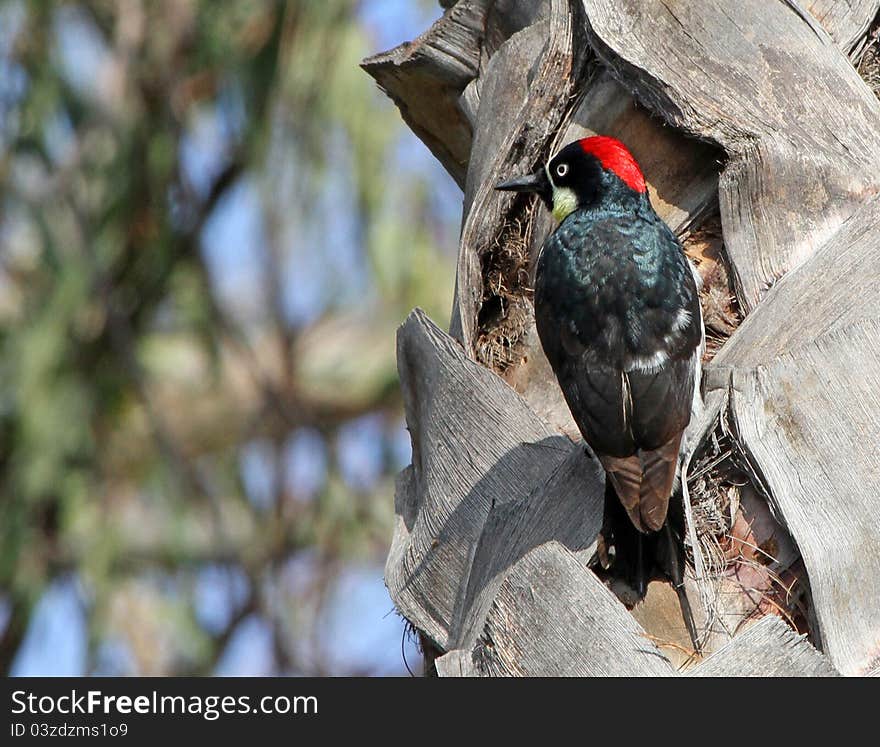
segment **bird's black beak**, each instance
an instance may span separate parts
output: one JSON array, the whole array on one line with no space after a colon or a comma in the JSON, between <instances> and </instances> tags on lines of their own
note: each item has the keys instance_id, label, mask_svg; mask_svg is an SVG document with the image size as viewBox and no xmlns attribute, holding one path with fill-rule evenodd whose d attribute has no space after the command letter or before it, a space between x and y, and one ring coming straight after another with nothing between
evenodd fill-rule
<instances>
[{"instance_id":1,"label":"bird's black beak","mask_svg":"<svg viewBox=\"0 0 880 747\"><path fill-rule=\"evenodd\" d=\"M552 189L544 169L540 169L532 174L514 178L497 184L494 189L505 191L526 192L537 193L548 206L552 201Z\"/></svg>"}]
</instances>

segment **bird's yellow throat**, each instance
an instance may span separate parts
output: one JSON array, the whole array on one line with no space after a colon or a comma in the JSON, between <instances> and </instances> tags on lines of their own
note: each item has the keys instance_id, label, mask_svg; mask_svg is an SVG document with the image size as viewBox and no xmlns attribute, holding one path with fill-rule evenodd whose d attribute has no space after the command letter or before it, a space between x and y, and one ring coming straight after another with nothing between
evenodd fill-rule
<instances>
[{"instance_id":1,"label":"bird's yellow throat","mask_svg":"<svg viewBox=\"0 0 880 747\"><path fill-rule=\"evenodd\" d=\"M553 192L553 208L552 213L555 219L560 222L563 220L577 208L578 204L577 198L575 193L572 189L565 187L554 187Z\"/></svg>"}]
</instances>

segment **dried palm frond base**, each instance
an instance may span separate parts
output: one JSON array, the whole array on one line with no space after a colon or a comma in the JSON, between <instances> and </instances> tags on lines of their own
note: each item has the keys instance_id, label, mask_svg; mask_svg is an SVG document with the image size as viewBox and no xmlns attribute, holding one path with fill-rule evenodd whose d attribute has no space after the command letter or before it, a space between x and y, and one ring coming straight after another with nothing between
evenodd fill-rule
<instances>
[{"instance_id":1,"label":"dried palm frond base","mask_svg":"<svg viewBox=\"0 0 880 747\"><path fill-rule=\"evenodd\" d=\"M694 264L703 282L700 294L706 335L706 349L703 360L704 364L711 360L723 344L739 325L742 320L742 315L731 287L725 263L725 254L720 217L717 209L710 213L697 229L689 233L683 240L683 247L687 255Z\"/></svg>"},{"instance_id":2,"label":"dried palm frond base","mask_svg":"<svg viewBox=\"0 0 880 747\"><path fill-rule=\"evenodd\" d=\"M864 42L864 46L858 51L854 62L859 73L878 98L880 98L880 15L878 15Z\"/></svg>"},{"instance_id":3,"label":"dried palm frond base","mask_svg":"<svg viewBox=\"0 0 880 747\"><path fill-rule=\"evenodd\" d=\"M484 292L478 320L479 332L476 344L476 355L479 362L502 375L513 365L519 362L518 345L533 321L532 292L529 282L529 256L527 230L534 207L529 207L522 220L508 222L491 247L481 254Z\"/></svg>"}]
</instances>

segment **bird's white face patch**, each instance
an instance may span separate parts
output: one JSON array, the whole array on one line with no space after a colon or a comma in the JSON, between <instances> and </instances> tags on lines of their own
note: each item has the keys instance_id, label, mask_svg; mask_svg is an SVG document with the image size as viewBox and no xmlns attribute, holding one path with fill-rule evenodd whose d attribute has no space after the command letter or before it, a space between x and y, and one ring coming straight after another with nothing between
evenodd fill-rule
<instances>
[{"instance_id":1,"label":"bird's white face patch","mask_svg":"<svg viewBox=\"0 0 880 747\"><path fill-rule=\"evenodd\" d=\"M576 194L572 189L565 187L558 187L555 183L548 163L545 167L545 171L552 187L552 196L553 206L552 213L554 217L558 222L562 221L578 207L578 202Z\"/></svg>"}]
</instances>

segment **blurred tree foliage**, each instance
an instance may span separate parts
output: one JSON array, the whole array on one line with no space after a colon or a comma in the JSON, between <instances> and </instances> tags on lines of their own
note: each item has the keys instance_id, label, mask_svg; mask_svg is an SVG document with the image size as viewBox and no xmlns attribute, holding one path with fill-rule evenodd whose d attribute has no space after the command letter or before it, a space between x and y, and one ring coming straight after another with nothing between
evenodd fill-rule
<instances>
[{"instance_id":1,"label":"blurred tree foliage","mask_svg":"<svg viewBox=\"0 0 880 747\"><path fill-rule=\"evenodd\" d=\"M443 178L407 150L398 116L358 69L357 62L374 48L355 0L210 2L203 0L94 0L78 2L6 2L0 5L0 599L0 671L8 671L28 630L36 603L55 579L75 579L88 619L88 671L96 671L108 641L123 643L135 674L211 673L241 623L256 621L271 633L273 671L313 674L340 670L322 628L340 578L359 564L374 570L384 557L393 518L391 479L405 449L394 365L394 328L417 303L441 318L448 314L453 262L437 246L453 244L449 217L432 200L427 181ZM206 583L223 589L229 607L207 622L198 602ZM379 470L358 469L358 451L379 450Z\"/></svg>"}]
</instances>

